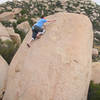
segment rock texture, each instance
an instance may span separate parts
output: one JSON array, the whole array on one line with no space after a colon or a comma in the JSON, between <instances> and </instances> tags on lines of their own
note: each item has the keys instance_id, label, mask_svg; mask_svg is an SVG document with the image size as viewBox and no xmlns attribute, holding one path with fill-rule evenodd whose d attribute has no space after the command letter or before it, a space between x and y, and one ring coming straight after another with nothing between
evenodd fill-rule
<instances>
[{"instance_id":1,"label":"rock texture","mask_svg":"<svg viewBox=\"0 0 100 100\"><path fill-rule=\"evenodd\" d=\"M47 24L46 31L45 35L40 39L33 42L31 48L26 47L26 42L30 41L31 35L31 29L30 31L26 37L23 43L14 58L10 66L8 76L7 89L4 97L3 100L86 100L87 96L88 88L90 80L91 69L92 47L93 37L92 26L90 21L87 17L83 15L64 13L57 13L57 14L47 17L48 20L56 18L56 22L50 23Z\"/></svg>"},{"instance_id":2,"label":"rock texture","mask_svg":"<svg viewBox=\"0 0 100 100\"><path fill-rule=\"evenodd\" d=\"M100 84L100 62L94 62L92 65L92 79L91 79L93 82L98 84L99 82Z\"/></svg>"},{"instance_id":3,"label":"rock texture","mask_svg":"<svg viewBox=\"0 0 100 100\"><path fill-rule=\"evenodd\" d=\"M0 56L0 100L2 97L3 93L5 89L7 79L8 65L6 61Z\"/></svg>"}]
</instances>

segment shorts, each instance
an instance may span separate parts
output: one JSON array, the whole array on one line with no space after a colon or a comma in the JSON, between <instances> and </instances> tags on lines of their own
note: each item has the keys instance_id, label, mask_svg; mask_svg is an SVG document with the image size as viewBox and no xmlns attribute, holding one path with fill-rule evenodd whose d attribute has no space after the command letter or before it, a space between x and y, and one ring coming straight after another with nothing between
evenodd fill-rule
<instances>
[{"instance_id":1,"label":"shorts","mask_svg":"<svg viewBox=\"0 0 100 100\"><path fill-rule=\"evenodd\" d=\"M39 32L43 32L43 29L35 25L34 28L33 30L32 28L33 35L32 33L32 38L35 39L38 33Z\"/></svg>"}]
</instances>

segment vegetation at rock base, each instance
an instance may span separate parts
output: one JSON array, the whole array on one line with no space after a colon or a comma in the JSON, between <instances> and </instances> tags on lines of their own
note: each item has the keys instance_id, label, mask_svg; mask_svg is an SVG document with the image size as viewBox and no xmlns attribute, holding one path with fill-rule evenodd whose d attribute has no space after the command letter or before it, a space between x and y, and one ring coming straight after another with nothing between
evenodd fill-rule
<instances>
[{"instance_id":1,"label":"vegetation at rock base","mask_svg":"<svg viewBox=\"0 0 100 100\"><path fill-rule=\"evenodd\" d=\"M13 41L8 40L4 41L0 40L0 55L6 60L9 65L10 63L18 48L18 44L17 46L16 43Z\"/></svg>"},{"instance_id":2,"label":"vegetation at rock base","mask_svg":"<svg viewBox=\"0 0 100 100\"><path fill-rule=\"evenodd\" d=\"M100 100L100 84L95 84L91 81L89 89L88 100Z\"/></svg>"},{"instance_id":3,"label":"vegetation at rock base","mask_svg":"<svg viewBox=\"0 0 100 100\"><path fill-rule=\"evenodd\" d=\"M19 30L16 28L14 29L15 33L19 34L21 38L21 41L23 41L26 35L23 31Z\"/></svg>"},{"instance_id":4,"label":"vegetation at rock base","mask_svg":"<svg viewBox=\"0 0 100 100\"><path fill-rule=\"evenodd\" d=\"M11 26L11 22L7 21L1 21L2 24L6 27L10 27Z\"/></svg>"}]
</instances>

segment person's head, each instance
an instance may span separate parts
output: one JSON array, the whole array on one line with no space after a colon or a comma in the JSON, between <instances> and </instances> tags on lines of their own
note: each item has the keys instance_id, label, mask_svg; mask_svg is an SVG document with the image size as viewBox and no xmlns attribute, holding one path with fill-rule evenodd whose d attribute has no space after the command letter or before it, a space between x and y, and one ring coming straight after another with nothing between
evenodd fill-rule
<instances>
[{"instance_id":1,"label":"person's head","mask_svg":"<svg viewBox=\"0 0 100 100\"><path fill-rule=\"evenodd\" d=\"M44 18L44 15L42 15L41 18Z\"/></svg>"}]
</instances>

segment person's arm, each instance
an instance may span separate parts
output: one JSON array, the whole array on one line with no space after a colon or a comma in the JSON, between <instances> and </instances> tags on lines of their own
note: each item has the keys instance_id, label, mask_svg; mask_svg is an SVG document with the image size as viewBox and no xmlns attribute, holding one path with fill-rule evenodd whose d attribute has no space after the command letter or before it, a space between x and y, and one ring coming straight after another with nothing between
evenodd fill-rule
<instances>
[{"instance_id":1,"label":"person's arm","mask_svg":"<svg viewBox=\"0 0 100 100\"><path fill-rule=\"evenodd\" d=\"M46 21L49 22L55 22L57 20L49 20L51 21Z\"/></svg>"}]
</instances>

